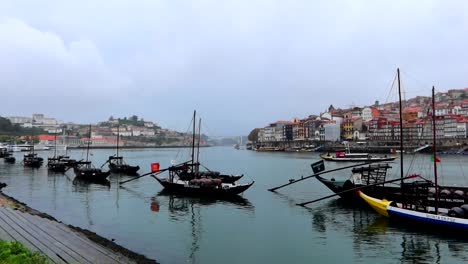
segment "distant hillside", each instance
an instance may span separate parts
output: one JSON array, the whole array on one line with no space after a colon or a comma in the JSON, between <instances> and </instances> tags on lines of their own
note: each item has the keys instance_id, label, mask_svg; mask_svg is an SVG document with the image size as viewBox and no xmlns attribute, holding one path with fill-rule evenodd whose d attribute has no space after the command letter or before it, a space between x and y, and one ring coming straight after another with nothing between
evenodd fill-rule
<instances>
[{"instance_id":1,"label":"distant hillside","mask_svg":"<svg viewBox=\"0 0 468 264\"><path fill-rule=\"evenodd\" d=\"M0 116L0 135L18 136L27 135L37 135L43 133L44 133L43 129L37 128L24 128L22 127L18 124L12 124L10 120L6 118Z\"/></svg>"}]
</instances>

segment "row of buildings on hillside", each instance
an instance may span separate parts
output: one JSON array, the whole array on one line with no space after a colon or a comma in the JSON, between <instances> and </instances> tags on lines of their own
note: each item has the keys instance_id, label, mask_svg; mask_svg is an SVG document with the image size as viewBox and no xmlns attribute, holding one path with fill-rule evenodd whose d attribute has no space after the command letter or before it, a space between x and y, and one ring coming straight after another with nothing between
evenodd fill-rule
<instances>
[{"instance_id":1,"label":"row of buildings on hillside","mask_svg":"<svg viewBox=\"0 0 468 264\"><path fill-rule=\"evenodd\" d=\"M127 120L111 119L108 121L102 122L92 126L91 135L89 137L89 126L80 124L70 123L60 123L54 118L46 117L42 114L33 114L32 117L26 117L14 116L6 117L12 123L27 128L40 128L47 134L37 135L40 144L45 145L56 145L85 146L89 140L92 146L115 146L117 135L120 135L120 145L142 146L159 144L166 145L180 145L185 143L186 134L159 127L155 122L139 120L133 124Z\"/></svg>"},{"instance_id":2,"label":"row of buildings on hillside","mask_svg":"<svg viewBox=\"0 0 468 264\"><path fill-rule=\"evenodd\" d=\"M318 115L311 115L304 119L295 118L290 121L278 121L259 129L258 136L258 143L263 144L278 142L295 142L356 140L363 141L367 140L383 142L390 141L398 141L400 137L399 103L379 104L377 101L374 105L365 107L354 107L347 109L336 109L332 106L325 112ZM468 139L468 88L460 90L451 90L446 93L438 93L435 97L436 131L437 139ZM405 140L422 142L432 138L432 105L430 97L418 96L403 103L402 117L403 121L403 132Z\"/></svg>"},{"instance_id":3,"label":"row of buildings on hillside","mask_svg":"<svg viewBox=\"0 0 468 264\"><path fill-rule=\"evenodd\" d=\"M16 116L5 117L9 119L12 124L16 124L26 128L31 128L35 127L40 128L44 130L49 133L61 133L62 131L59 125L59 122L54 118L47 117L43 114L34 114L30 117Z\"/></svg>"}]
</instances>

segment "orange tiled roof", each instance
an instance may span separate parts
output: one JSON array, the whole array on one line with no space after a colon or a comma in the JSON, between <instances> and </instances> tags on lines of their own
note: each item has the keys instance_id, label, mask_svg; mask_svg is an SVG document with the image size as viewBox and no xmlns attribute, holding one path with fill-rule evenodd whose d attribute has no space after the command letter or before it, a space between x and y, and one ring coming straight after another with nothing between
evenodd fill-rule
<instances>
[{"instance_id":1,"label":"orange tiled roof","mask_svg":"<svg viewBox=\"0 0 468 264\"><path fill-rule=\"evenodd\" d=\"M44 141L53 141L55 140L55 136L54 135L50 135L42 134L38 136L39 140Z\"/></svg>"}]
</instances>

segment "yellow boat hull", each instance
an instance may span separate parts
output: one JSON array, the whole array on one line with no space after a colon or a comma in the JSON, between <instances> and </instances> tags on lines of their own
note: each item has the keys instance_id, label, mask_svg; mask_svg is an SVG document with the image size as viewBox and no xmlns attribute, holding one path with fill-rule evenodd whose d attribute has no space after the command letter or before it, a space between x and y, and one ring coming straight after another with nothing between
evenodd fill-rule
<instances>
[{"instance_id":1,"label":"yellow boat hull","mask_svg":"<svg viewBox=\"0 0 468 264\"><path fill-rule=\"evenodd\" d=\"M359 196L365 200L376 212L384 216L389 217L388 210L387 212L387 208L391 203L392 202L385 199L378 199L365 195L363 192L359 191L358 192Z\"/></svg>"}]
</instances>

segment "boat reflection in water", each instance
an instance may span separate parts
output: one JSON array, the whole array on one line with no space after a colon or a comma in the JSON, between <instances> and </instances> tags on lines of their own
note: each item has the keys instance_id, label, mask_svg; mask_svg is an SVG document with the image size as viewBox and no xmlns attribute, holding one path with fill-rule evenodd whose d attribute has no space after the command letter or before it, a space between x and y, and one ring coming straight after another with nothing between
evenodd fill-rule
<instances>
[{"instance_id":1,"label":"boat reflection in water","mask_svg":"<svg viewBox=\"0 0 468 264\"><path fill-rule=\"evenodd\" d=\"M83 192L87 192L92 189L92 190L99 189L105 189L110 190L110 181L106 179L102 180L97 180L91 181L88 179L85 180L79 177L75 177L72 182L74 187L74 191Z\"/></svg>"},{"instance_id":2,"label":"boat reflection in water","mask_svg":"<svg viewBox=\"0 0 468 264\"><path fill-rule=\"evenodd\" d=\"M192 263L197 263L196 254L200 247L200 242L204 233L204 229L202 215L206 215L202 211L207 207L220 205L232 207L234 210L238 209L245 210L250 212L254 212L254 206L246 199L240 196L235 196L223 199L216 199L204 197L193 197L182 195L173 194L166 190L164 190L159 192L156 196L151 198L150 209L153 212L159 212L160 208L165 206L167 203L167 207L169 215L173 220L183 222L190 222L190 235L192 240L190 246L190 253L188 257Z\"/></svg>"},{"instance_id":3,"label":"boat reflection in water","mask_svg":"<svg viewBox=\"0 0 468 264\"><path fill-rule=\"evenodd\" d=\"M189 196L177 194L174 194L164 189L154 197L153 197L152 201L160 201L167 200L169 212L187 212L191 210L191 206L195 205L200 206L206 206L218 204L227 206L234 207L234 209L245 209L251 211L255 208L247 199L240 196L236 196L224 197L219 199L206 197Z\"/></svg>"},{"instance_id":4,"label":"boat reflection in water","mask_svg":"<svg viewBox=\"0 0 468 264\"><path fill-rule=\"evenodd\" d=\"M396 262L403 263L443 263L450 259L458 263L467 263L468 257L466 253L468 250L467 238L455 238L452 236L443 234L440 230L417 230L412 227L408 227L398 222L391 221L387 218L378 215L370 208L353 206L345 202L341 198L328 202L324 203L316 207L306 209L311 215L312 228L324 245L328 243L333 233L350 234L353 243L352 247L354 256L356 262L366 256L367 252L385 248L385 252L381 252L400 259ZM446 255L448 254L444 248L449 248L450 257ZM344 217L335 217L337 213ZM388 256L382 256L382 259L388 259ZM445 250L445 254L440 252Z\"/></svg>"}]
</instances>

